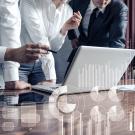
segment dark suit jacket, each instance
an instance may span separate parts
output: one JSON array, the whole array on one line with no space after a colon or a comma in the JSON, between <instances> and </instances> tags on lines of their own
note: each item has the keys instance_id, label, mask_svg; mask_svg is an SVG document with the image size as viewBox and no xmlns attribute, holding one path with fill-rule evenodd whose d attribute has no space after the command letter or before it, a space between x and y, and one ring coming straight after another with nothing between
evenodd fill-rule
<instances>
[{"instance_id":1,"label":"dark suit jacket","mask_svg":"<svg viewBox=\"0 0 135 135\"><path fill-rule=\"evenodd\" d=\"M125 45L125 35L127 26L128 18L128 9L126 5L124 4L122 0L111 0L111 1L107 6L104 13L96 19L94 24L92 27L90 32L90 36L86 36L83 31L83 29L82 22L79 27L79 29L78 27L80 33L79 40L79 45L97 46L102 47L112 47L117 48L124 47ZM73 0L69 3L73 10L75 12L79 10L81 13L81 14L83 18L85 14L87 9L90 2L90 0ZM69 39L71 40L75 38L77 38L77 36L74 30L70 30L68 34Z\"/></svg>"}]
</instances>

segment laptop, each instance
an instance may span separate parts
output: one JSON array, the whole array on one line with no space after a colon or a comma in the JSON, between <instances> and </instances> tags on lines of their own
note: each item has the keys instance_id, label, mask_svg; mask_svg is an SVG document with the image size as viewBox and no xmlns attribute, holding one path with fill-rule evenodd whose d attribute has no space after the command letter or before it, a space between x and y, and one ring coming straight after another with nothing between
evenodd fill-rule
<instances>
[{"instance_id":1,"label":"laptop","mask_svg":"<svg viewBox=\"0 0 135 135\"><path fill-rule=\"evenodd\" d=\"M117 85L124 73L127 69L132 60L135 55L135 50L131 49L110 48L101 47L81 46L77 51L75 56L73 60L65 78L62 84L60 85L66 85L67 87L67 93L75 93L88 92L98 87L99 90L104 90L109 89ZM50 93L54 91L54 89L58 88L59 86L55 85L57 86L49 86L49 89ZM41 86L37 86L38 88L43 90L47 89L48 86L42 85ZM36 87L35 85L33 88Z\"/></svg>"}]
</instances>

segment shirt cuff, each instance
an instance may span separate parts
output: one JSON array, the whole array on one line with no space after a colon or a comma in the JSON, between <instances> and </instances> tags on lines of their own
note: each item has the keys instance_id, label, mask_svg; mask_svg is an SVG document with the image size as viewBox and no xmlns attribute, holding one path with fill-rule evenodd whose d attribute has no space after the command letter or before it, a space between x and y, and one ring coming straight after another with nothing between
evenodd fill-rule
<instances>
[{"instance_id":1,"label":"shirt cuff","mask_svg":"<svg viewBox=\"0 0 135 135\"><path fill-rule=\"evenodd\" d=\"M7 82L11 81L15 81L19 80L19 70L18 69L20 65L18 65L20 64L16 62L12 62L6 61L8 62L4 62L4 70L3 68L4 74L4 81Z\"/></svg>"},{"instance_id":2,"label":"shirt cuff","mask_svg":"<svg viewBox=\"0 0 135 135\"><path fill-rule=\"evenodd\" d=\"M60 33L62 32L59 32L58 37L59 40L62 41L63 44L67 35L67 33L64 35Z\"/></svg>"},{"instance_id":3,"label":"shirt cuff","mask_svg":"<svg viewBox=\"0 0 135 135\"><path fill-rule=\"evenodd\" d=\"M56 80L56 75L55 70L52 74L52 72L45 72L45 76L46 80Z\"/></svg>"},{"instance_id":4,"label":"shirt cuff","mask_svg":"<svg viewBox=\"0 0 135 135\"><path fill-rule=\"evenodd\" d=\"M40 59L42 63L42 69L44 73L46 80L56 80L56 74L54 60L52 53L50 53L46 55L43 55Z\"/></svg>"},{"instance_id":5,"label":"shirt cuff","mask_svg":"<svg viewBox=\"0 0 135 135\"><path fill-rule=\"evenodd\" d=\"M55 38L51 39L51 45L50 46L53 51L59 51L63 44L65 40L65 38L67 35L68 34L63 35L59 32L60 33L56 35ZM56 44L57 42L57 46Z\"/></svg>"},{"instance_id":6,"label":"shirt cuff","mask_svg":"<svg viewBox=\"0 0 135 135\"><path fill-rule=\"evenodd\" d=\"M5 54L7 48L2 46L0 46L0 63L3 63L4 62L4 58Z\"/></svg>"},{"instance_id":7,"label":"shirt cuff","mask_svg":"<svg viewBox=\"0 0 135 135\"><path fill-rule=\"evenodd\" d=\"M50 44L48 38L44 38L46 39L43 39L39 41L37 42L42 45L46 45L50 47Z\"/></svg>"}]
</instances>

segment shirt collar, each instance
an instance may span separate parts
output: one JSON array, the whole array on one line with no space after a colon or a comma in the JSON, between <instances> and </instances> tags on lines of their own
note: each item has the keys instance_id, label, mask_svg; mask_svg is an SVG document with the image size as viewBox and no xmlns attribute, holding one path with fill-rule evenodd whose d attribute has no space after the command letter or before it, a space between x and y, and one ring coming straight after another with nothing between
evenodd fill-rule
<instances>
[{"instance_id":1,"label":"shirt collar","mask_svg":"<svg viewBox=\"0 0 135 135\"><path fill-rule=\"evenodd\" d=\"M56 9L56 7L52 0L47 0L51 2L49 3L50 5L51 6L56 10L56 13L57 11L59 14L64 6L64 4L62 4Z\"/></svg>"},{"instance_id":2,"label":"shirt collar","mask_svg":"<svg viewBox=\"0 0 135 135\"><path fill-rule=\"evenodd\" d=\"M94 5L93 0L90 1L90 6L89 6L92 12L95 8L98 8ZM103 14L104 12L106 7L102 8L99 8L99 9Z\"/></svg>"}]
</instances>

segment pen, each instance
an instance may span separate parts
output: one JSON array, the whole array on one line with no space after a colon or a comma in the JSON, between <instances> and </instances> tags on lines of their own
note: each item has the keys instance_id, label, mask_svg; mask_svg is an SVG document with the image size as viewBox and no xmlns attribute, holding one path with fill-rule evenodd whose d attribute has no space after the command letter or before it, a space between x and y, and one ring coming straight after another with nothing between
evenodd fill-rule
<instances>
[{"instance_id":1,"label":"pen","mask_svg":"<svg viewBox=\"0 0 135 135\"><path fill-rule=\"evenodd\" d=\"M54 53L56 53L58 52L48 49L47 51Z\"/></svg>"}]
</instances>

